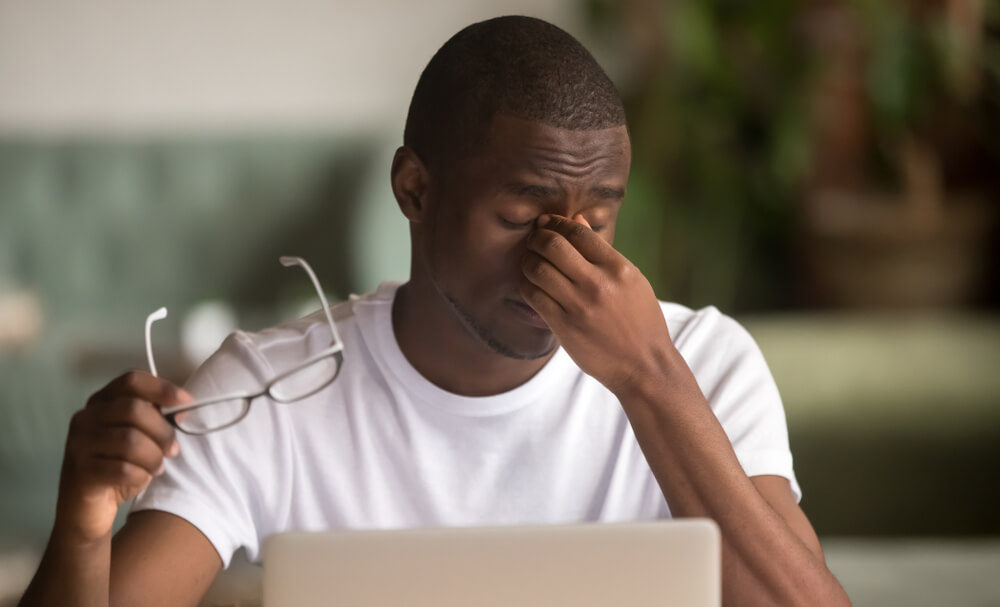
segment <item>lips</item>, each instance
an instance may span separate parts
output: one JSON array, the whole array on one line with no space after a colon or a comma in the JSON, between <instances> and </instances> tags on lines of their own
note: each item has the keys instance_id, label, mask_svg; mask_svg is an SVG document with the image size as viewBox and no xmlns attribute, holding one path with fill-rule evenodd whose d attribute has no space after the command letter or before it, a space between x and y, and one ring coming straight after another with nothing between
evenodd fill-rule
<instances>
[{"instance_id":1,"label":"lips","mask_svg":"<svg viewBox=\"0 0 1000 607\"><path fill-rule=\"evenodd\" d=\"M539 328L548 329L549 327L538 313L531 307L522 301L518 300L506 300L507 304L524 323Z\"/></svg>"}]
</instances>

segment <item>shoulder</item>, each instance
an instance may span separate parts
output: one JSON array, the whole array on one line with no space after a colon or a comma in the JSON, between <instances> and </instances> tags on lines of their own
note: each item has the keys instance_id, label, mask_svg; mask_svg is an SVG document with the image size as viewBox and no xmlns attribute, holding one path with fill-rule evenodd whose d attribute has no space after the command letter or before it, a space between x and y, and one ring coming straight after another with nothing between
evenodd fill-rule
<instances>
[{"instance_id":1,"label":"shoulder","mask_svg":"<svg viewBox=\"0 0 1000 607\"><path fill-rule=\"evenodd\" d=\"M696 347L710 343L716 348L735 343L744 343L753 341L746 329L735 319L723 313L714 306L709 306L695 310L676 303L660 301L660 306L666 320L671 337L677 346Z\"/></svg>"},{"instance_id":2,"label":"shoulder","mask_svg":"<svg viewBox=\"0 0 1000 607\"><path fill-rule=\"evenodd\" d=\"M771 381L770 374L762 353L750 333L735 319L710 306L695 310L679 304L660 301L672 341L706 391L716 382L741 377L746 379Z\"/></svg>"},{"instance_id":3,"label":"shoulder","mask_svg":"<svg viewBox=\"0 0 1000 607\"><path fill-rule=\"evenodd\" d=\"M247 381L264 381L300 362L309 356L330 346L334 338L324 311L319 309L304 316L258 331L236 330L226 338L215 353L194 373L191 383L212 382L214 390L223 390L229 385L246 385ZM391 303L397 284L385 283L374 292L363 295L352 295L346 300L331 306L330 312L346 351L356 344L360 338L358 327L358 313L361 308L372 304Z\"/></svg>"}]
</instances>

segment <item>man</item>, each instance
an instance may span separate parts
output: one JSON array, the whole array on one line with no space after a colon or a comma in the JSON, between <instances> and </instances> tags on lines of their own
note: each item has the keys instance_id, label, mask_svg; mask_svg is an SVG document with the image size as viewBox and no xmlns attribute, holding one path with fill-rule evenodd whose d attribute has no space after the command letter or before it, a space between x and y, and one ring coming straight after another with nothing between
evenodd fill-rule
<instances>
[{"instance_id":1,"label":"man","mask_svg":"<svg viewBox=\"0 0 1000 607\"><path fill-rule=\"evenodd\" d=\"M393 192L411 227L412 261L410 281L336 306L333 313L345 346L341 374L322 391L290 405L256 401L243 420L224 430L198 437L175 434L158 409L191 401L191 394L144 372L127 373L94 395L70 426L53 535L23 605L193 605L240 546L256 559L261 539L278 530L628 520L694 515L714 518L723 532L723 593L727 604L847 605L847 598L825 566L818 540L799 506L780 400L760 353L744 330L712 308L699 311L657 301L646 279L611 246L629 171L630 143L617 90L586 50L565 32L539 20L509 16L472 25L449 40L432 59L418 83L391 173ZM192 378L189 391L204 397L257 387L330 345L331 331L320 313L260 334L235 333ZM112 542L109 531L118 505L140 493L131 517Z\"/></svg>"}]
</instances>

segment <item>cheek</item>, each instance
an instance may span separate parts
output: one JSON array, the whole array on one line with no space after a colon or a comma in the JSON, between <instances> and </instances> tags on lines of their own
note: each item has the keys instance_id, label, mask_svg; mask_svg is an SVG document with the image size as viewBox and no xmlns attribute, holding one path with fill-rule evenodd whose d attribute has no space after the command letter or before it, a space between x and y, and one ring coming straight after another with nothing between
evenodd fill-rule
<instances>
[{"instance_id":1,"label":"cheek","mask_svg":"<svg viewBox=\"0 0 1000 607\"><path fill-rule=\"evenodd\" d=\"M478 290L488 289L493 285L500 287L520 279L520 262L525 250L524 242L529 232L503 229L494 217L485 213L458 213L436 218L433 234L427 243L432 263L440 279L450 283L454 287Z\"/></svg>"},{"instance_id":2,"label":"cheek","mask_svg":"<svg viewBox=\"0 0 1000 607\"><path fill-rule=\"evenodd\" d=\"M488 290L495 288L507 291L519 282L521 277L521 261L526 250L525 241L528 231L514 231L496 227L471 234L466 246L469 256L466 264L469 280L476 283L479 289Z\"/></svg>"},{"instance_id":3,"label":"cheek","mask_svg":"<svg viewBox=\"0 0 1000 607\"><path fill-rule=\"evenodd\" d=\"M465 246L470 264L475 266L472 271L480 281L508 281L512 276L520 274L520 262L526 249L525 244L526 232L521 232L496 228L470 234Z\"/></svg>"},{"instance_id":4,"label":"cheek","mask_svg":"<svg viewBox=\"0 0 1000 607\"><path fill-rule=\"evenodd\" d=\"M613 246L614 244L614 235L615 233L613 225L605 229L601 235L604 240Z\"/></svg>"},{"instance_id":5,"label":"cheek","mask_svg":"<svg viewBox=\"0 0 1000 607\"><path fill-rule=\"evenodd\" d=\"M608 243L613 246L614 242L616 223L615 219L605 224L605 228L600 232L600 236Z\"/></svg>"}]
</instances>

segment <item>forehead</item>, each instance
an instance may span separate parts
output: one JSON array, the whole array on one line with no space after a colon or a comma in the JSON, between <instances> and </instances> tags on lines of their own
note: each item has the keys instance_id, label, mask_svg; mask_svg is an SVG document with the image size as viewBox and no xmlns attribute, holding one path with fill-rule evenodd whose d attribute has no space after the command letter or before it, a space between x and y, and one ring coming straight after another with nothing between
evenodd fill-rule
<instances>
[{"instance_id":1,"label":"forehead","mask_svg":"<svg viewBox=\"0 0 1000 607\"><path fill-rule=\"evenodd\" d=\"M479 156L495 169L504 171L525 172L554 177L563 176L571 178L599 175L603 178L627 178L631 158L629 136L624 126L593 130L575 130L559 128L540 122L522 119L504 115L497 115L489 122Z\"/></svg>"}]
</instances>

